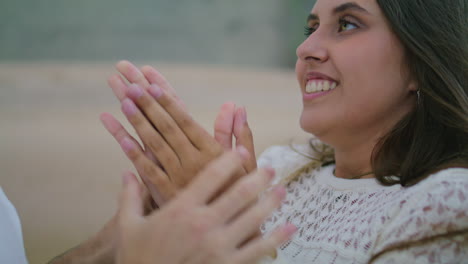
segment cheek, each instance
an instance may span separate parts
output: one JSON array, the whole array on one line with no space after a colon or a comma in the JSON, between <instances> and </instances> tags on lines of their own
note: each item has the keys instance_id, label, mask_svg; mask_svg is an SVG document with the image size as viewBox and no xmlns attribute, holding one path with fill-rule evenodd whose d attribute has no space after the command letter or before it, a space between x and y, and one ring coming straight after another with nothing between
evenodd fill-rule
<instances>
[{"instance_id":1,"label":"cheek","mask_svg":"<svg viewBox=\"0 0 468 264\"><path fill-rule=\"evenodd\" d=\"M355 47L353 52L347 52L345 51L341 54L337 54L337 58L340 62L338 67L343 77L345 88L343 91L345 97L349 99L349 102L359 104L358 108L364 111L363 107L370 107L369 103L384 104L395 99L405 93L406 87L403 74L403 50L393 37L386 35L381 36L375 35L365 38L356 38L355 43L348 43L348 46Z\"/></svg>"},{"instance_id":2,"label":"cheek","mask_svg":"<svg viewBox=\"0 0 468 264\"><path fill-rule=\"evenodd\" d=\"M306 70L306 64L299 59L296 62L295 68L296 78L300 86L301 84L302 86L302 81L304 74L305 76Z\"/></svg>"}]
</instances>

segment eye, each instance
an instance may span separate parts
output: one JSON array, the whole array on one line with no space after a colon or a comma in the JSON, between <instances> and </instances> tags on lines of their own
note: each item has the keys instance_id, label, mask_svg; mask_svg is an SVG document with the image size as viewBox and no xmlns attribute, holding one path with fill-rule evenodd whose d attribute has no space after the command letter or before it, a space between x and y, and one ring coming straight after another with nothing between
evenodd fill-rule
<instances>
[{"instance_id":1,"label":"eye","mask_svg":"<svg viewBox=\"0 0 468 264\"><path fill-rule=\"evenodd\" d=\"M359 28L356 24L349 21L343 18L340 18L339 21L339 32L347 31Z\"/></svg>"},{"instance_id":2,"label":"eye","mask_svg":"<svg viewBox=\"0 0 468 264\"><path fill-rule=\"evenodd\" d=\"M304 27L304 34L307 38L308 37L316 31L318 27L318 24L314 25L313 27L307 26Z\"/></svg>"}]
</instances>

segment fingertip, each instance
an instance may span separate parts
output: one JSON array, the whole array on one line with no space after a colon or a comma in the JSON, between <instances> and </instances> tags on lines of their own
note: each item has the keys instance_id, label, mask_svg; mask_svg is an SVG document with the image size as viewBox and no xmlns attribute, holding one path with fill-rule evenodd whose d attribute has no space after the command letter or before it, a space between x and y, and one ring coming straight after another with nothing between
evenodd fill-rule
<instances>
[{"instance_id":1,"label":"fingertip","mask_svg":"<svg viewBox=\"0 0 468 264\"><path fill-rule=\"evenodd\" d=\"M119 69L126 67L126 66L131 63L127 60L121 60L116 63L116 68Z\"/></svg>"},{"instance_id":2,"label":"fingertip","mask_svg":"<svg viewBox=\"0 0 468 264\"><path fill-rule=\"evenodd\" d=\"M262 169L267 173L270 179L273 179L275 175L276 171L271 167L263 167Z\"/></svg>"},{"instance_id":3,"label":"fingertip","mask_svg":"<svg viewBox=\"0 0 468 264\"><path fill-rule=\"evenodd\" d=\"M288 238L292 236L293 234L297 232L298 228L293 224L292 223L288 223L283 226L282 230Z\"/></svg>"},{"instance_id":4,"label":"fingertip","mask_svg":"<svg viewBox=\"0 0 468 264\"><path fill-rule=\"evenodd\" d=\"M228 110L235 111L236 105L234 102L228 101L229 102L225 102L221 107L222 110Z\"/></svg>"}]
</instances>

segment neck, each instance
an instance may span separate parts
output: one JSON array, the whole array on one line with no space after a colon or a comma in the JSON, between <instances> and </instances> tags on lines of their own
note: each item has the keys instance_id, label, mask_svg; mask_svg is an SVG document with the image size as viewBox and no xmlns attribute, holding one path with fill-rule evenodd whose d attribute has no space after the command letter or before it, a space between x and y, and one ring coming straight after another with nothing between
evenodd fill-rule
<instances>
[{"instance_id":1,"label":"neck","mask_svg":"<svg viewBox=\"0 0 468 264\"><path fill-rule=\"evenodd\" d=\"M357 144L352 147L343 149L335 148L335 159L336 163L335 174L336 177L349 179L354 178L373 178L376 176L373 174L368 174L366 173L372 172L371 159L372 152L375 145L375 142L371 140L367 140L364 144ZM357 177L363 174L367 174L361 177Z\"/></svg>"}]
</instances>

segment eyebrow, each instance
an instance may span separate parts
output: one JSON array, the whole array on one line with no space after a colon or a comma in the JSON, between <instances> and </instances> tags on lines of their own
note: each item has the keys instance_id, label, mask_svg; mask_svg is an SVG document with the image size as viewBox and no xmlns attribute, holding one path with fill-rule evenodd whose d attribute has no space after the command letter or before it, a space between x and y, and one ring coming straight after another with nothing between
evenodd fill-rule
<instances>
[{"instance_id":1,"label":"eyebrow","mask_svg":"<svg viewBox=\"0 0 468 264\"><path fill-rule=\"evenodd\" d=\"M353 10L368 14L370 14L368 11L356 3L354 2L348 2L343 4L342 4L334 8L332 12L334 14L341 13L348 10ZM319 18L317 14L309 14L307 20L307 22L315 20L319 20Z\"/></svg>"},{"instance_id":2,"label":"eyebrow","mask_svg":"<svg viewBox=\"0 0 468 264\"><path fill-rule=\"evenodd\" d=\"M361 12L369 14L369 12L365 9L356 3L354 2L348 2L334 8L332 13L334 14L343 12L348 10L352 10Z\"/></svg>"}]
</instances>

